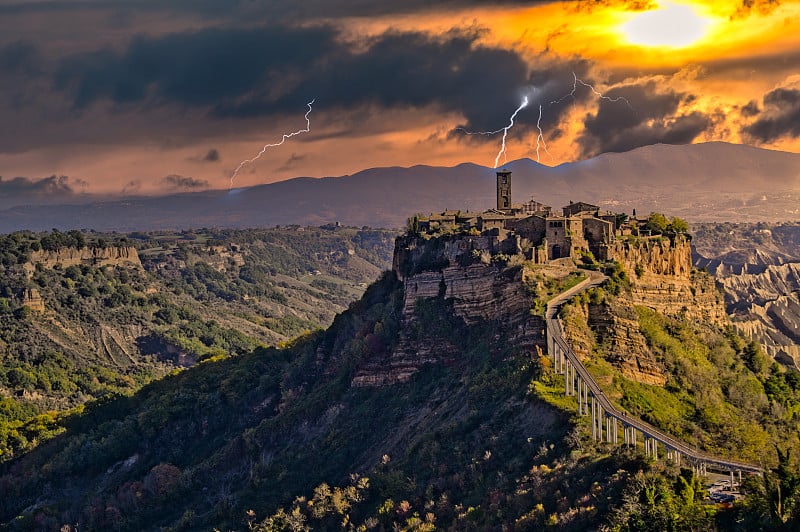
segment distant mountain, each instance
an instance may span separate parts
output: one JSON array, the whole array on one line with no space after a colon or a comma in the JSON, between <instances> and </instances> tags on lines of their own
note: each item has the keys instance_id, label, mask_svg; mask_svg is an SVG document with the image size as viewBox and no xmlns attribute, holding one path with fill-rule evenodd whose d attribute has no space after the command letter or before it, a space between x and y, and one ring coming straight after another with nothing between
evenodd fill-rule
<instances>
[{"instance_id":1,"label":"distant mountain","mask_svg":"<svg viewBox=\"0 0 800 532\"><path fill-rule=\"evenodd\" d=\"M338 221L351 226L400 227L410 215L447 209L480 210L494 206L494 169L466 162L451 168L424 166L375 168L340 177L300 178L230 191L214 191L99 201L87 204L17 206L0 211L0 232L20 229L91 228L100 230L177 229L200 227L249 227L282 224L317 224ZM681 146L654 145L619 154L605 154L589 160L547 167L529 159L514 160L503 167L513 171L514 200L520 203L532 196L557 208L571 200L585 200L616 211L647 213L654 209L696 221L768 221L800 219L800 155L726 143L708 143Z\"/></svg>"}]
</instances>

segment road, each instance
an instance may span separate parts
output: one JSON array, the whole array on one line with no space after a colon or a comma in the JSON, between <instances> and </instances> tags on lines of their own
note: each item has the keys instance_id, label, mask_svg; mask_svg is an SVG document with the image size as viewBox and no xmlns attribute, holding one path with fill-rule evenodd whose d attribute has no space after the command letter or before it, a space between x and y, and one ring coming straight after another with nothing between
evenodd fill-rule
<instances>
[{"instance_id":1,"label":"road","mask_svg":"<svg viewBox=\"0 0 800 532\"><path fill-rule=\"evenodd\" d=\"M703 452L671 436L636 418L620 412L608 399L590 373L583 365L564 338L560 322L557 317L559 309L565 302L581 292L600 285L608 278L599 272L587 271L587 279L549 301L546 315L547 333L563 352L566 358L575 368L581 380L586 383L591 394L600 405L607 415L616 419L626 426L634 427L647 437L654 439L666 447L678 452L699 464L704 464L709 468L725 471L739 471L751 473L761 473L762 469L755 465L713 456Z\"/></svg>"}]
</instances>

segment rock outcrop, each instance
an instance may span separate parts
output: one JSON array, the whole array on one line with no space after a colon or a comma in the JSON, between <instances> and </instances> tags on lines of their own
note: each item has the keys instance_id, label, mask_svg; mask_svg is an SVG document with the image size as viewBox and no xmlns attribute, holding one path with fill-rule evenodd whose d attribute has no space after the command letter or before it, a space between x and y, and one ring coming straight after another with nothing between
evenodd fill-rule
<instances>
[{"instance_id":1,"label":"rock outcrop","mask_svg":"<svg viewBox=\"0 0 800 532\"><path fill-rule=\"evenodd\" d=\"M420 319L417 307L419 301L438 301L446 304L453 314L468 328L487 323L493 334L493 341L514 345L517 349L532 351L545 346L544 319L531 313L535 298L525 284L525 270L520 266L509 266L501 260L492 260L509 244L494 237L478 236L455 236L428 240L410 237L398 237L393 264L396 275L404 282L404 296L401 321L403 325L398 343L388 356L380 360L369 360L353 379L354 386L374 386L406 381L425 363L450 363L459 356L461 349L441 335L420 336L414 332Z\"/></svg>"},{"instance_id":2,"label":"rock outcrop","mask_svg":"<svg viewBox=\"0 0 800 532\"><path fill-rule=\"evenodd\" d=\"M800 367L800 263L786 263L788 264L766 266L758 273L748 273L736 274L717 271L717 278L724 288L726 295L726 303L731 313L734 327L748 338L756 339L770 356L789 366Z\"/></svg>"},{"instance_id":3,"label":"rock outcrop","mask_svg":"<svg viewBox=\"0 0 800 532\"><path fill-rule=\"evenodd\" d=\"M723 295L717 288L712 278L707 274L693 269L690 241L679 236L672 240L665 238L639 239L632 241L617 240L608 247L608 257L621 263L628 275L631 282L632 304L646 306L664 315L673 316L679 315L721 326L730 324L723 303Z\"/></svg>"},{"instance_id":4,"label":"rock outcrop","mask_svg":"<svg viewBox=\"0 0 800 532\"><path fill-rule=\"evenodd\" d=\"M22 295L22 305L38 312L44 312L45 308L44 301L38 289L33 287L25 289Z\"/></svg>"},{"instance_id":5,"label":"rock outcrop","mask_svg":"<svg viewBox=\"0 0 800 532\"><path fill-rule=\"evenodd\" d=\"M33 272L37 264L45 268L52 268L56 266L65 267L84 264L99 266L111 265L116 266L142 267L136 248L131 246L122 246L120 247L94 248L64 248L54 251L47 251L41 250L31 252L29 261L24 266L26 271Z\"/></svg>"},{"instance_id":6,"label":"rock outcrop","mask_svg":"<svg viewBox=\"0 0 800 532\"><path fill-rule=\"evenodd\" d=\"M565 330L576 353L587 358L596 347L600 347L605 359L612 364L628 379L647 384L661 386L666 383L666 371L659 357L651 351L641 330L634 307L643 305L661 314L723 327L731 323L726 314L722 295L709 275L692 269L692 256L689 241L678 237L673 242L666 238L636 239L612 243L608 248L610 257L622 264L630 281L630 288L613 297L600 302L586 302L570 307Z\"/></svg>"}]
</instances>

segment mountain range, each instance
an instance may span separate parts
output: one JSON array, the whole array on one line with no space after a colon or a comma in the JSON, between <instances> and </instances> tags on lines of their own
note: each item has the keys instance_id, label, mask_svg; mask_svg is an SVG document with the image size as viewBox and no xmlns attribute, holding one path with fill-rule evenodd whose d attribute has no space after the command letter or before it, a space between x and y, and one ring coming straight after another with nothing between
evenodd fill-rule
<instances>
[{"instance_id":1,"label":"mountain range","mask_svg":"<svg viewBox=\"0 0 800 532\"><path fill-rule=\"evenodd\" d=\"M337 221L351 226L402 227L410 215L451 209L482 210L494 206L494 168L465 162L453 167L424 166L372 168L350 175L320 178L300 177L274 183L230 190L215 190L159 196L104 199L87 196L68 204L10 205L0 212L0 231L84 228L104 230L184 229L198 227L250 227L283 224L317 225ZM587 201L618 212L646 214L654 210L696 221L775 221L797 219L800 214L800 154L715 142L689 145L653 145L622 153L607 153L588 160L549 167L527 158L502 165L513 172L514 200L519 203L531 197L557 208L572 200Z\"/></svg>"}]
</instances>

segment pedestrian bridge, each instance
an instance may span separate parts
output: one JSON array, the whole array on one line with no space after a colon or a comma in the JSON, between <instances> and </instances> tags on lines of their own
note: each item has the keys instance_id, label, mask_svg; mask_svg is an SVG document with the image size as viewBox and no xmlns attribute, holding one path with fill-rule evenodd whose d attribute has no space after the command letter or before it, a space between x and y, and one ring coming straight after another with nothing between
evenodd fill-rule
<instances>
[{"instance_id":1,"label":"pedestrian bridge","mask_svg":"<svg viewBox=\"0 0 800 532\"><path fill-rule=\"evenodd\" d=\"M547 351L552 358L555 371L565 377L565 395L577 397L579 416L591 416L591 432L593 440L615 444L621 444L636 448L640 439L646 455L656 460L662 456L678 465L691 466L695 473L703 475L710 470L731 474L731 482L736 472L741 480L742 473L761 474L763 469L754 465L713 456L699 450L614 407L564 338L558 314L560 307L569 299L578 293L601 284L607 278L596 272L589 272L589 278L554 298L548 304L546 315Z\"/></svg>"}]
</instances>

